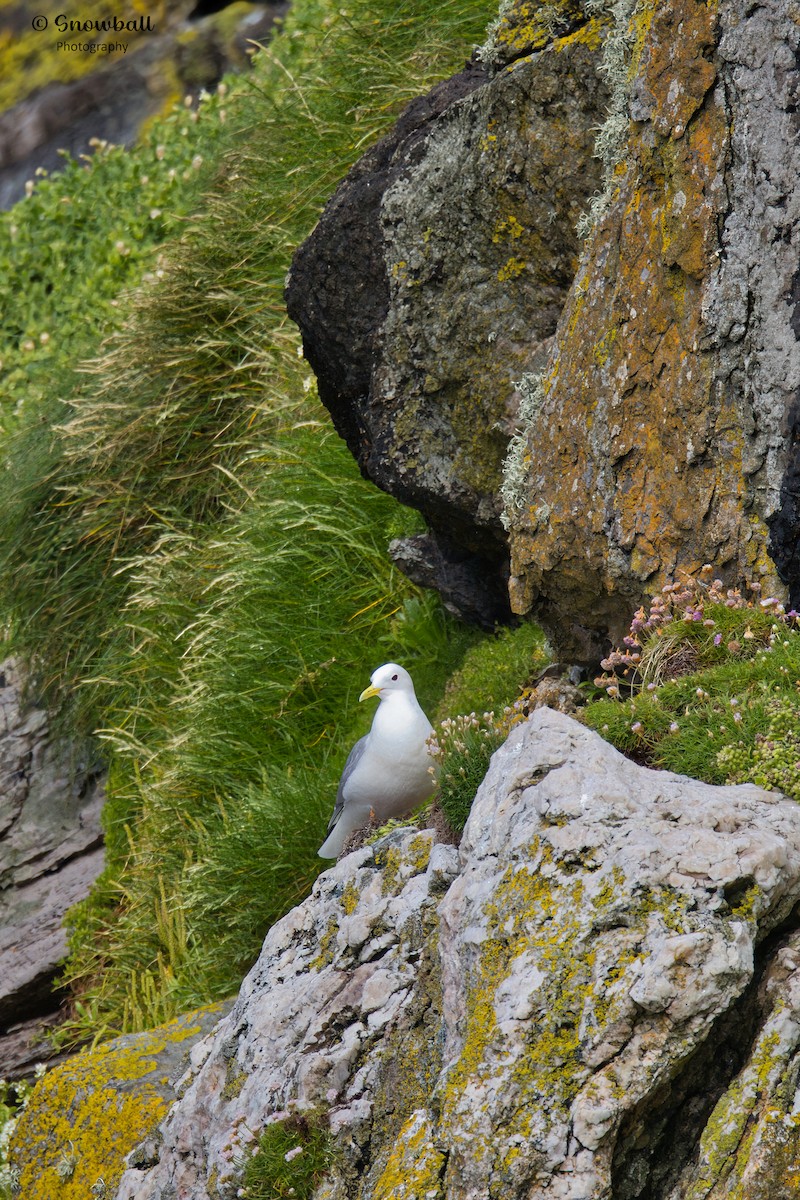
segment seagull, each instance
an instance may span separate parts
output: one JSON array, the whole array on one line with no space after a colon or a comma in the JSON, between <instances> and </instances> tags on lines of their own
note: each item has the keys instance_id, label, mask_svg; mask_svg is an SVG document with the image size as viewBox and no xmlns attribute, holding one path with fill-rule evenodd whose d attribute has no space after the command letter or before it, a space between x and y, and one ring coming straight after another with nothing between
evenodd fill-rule
<instances>
[{"instance_id":1,"label":"seagull","mask_svg":"<svg viewBox=\"0 0 800 1200\"><path fill-rule=\"evenodd\" d=\"M427 740L434 730L417 700L411 675L401 666L388 662L372 672L370 685L359 695L359 702L377 696L380 700L370 731L355 744L348 757L340 780L333 814L328 827L328 836L318 852L321 858L338 858L348 837L369 822L373 813L380 822L406 814L431 794L435 787L435 779L430 769L434 764L428 752Z\"/></svg>"}]
</instances>

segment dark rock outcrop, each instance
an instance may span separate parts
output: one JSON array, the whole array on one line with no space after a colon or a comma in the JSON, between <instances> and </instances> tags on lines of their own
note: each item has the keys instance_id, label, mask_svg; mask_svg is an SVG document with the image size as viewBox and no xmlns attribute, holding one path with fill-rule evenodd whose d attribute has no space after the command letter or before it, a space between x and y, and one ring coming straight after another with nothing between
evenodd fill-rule
<instances>
[{"instance_id":1,"label":"dark rock outcrop","mask_svg":"<svg viewBox=\"0 0 800 1200\"><path fill-rule=\"evenodd\" d=\"M587 657L624 633L634 607L682 570L696 571L708 561L729 584L759 578L765 594L782 592L779 574L797 596L796 451L790 419L800 384L800 345L792 325L800 230L796 183L800 166L797 101L800 79L794 17L782 0L768 0L757 7L731 0L712 8L699 0L667 0L630 12L627 76L618 82L620 144L603 211L589 239L545 370L533 387L524 437L518 444L511 514L512 598L515 610L541 612L565 655Z\"/></svg>"},{"instance_id":2,"label":"dark rock outcrop","mask_svg":"<svg viewBox=\"0 0 800 1200\"><path fill-rule=\"evenodd\" d=\"M100 815L104 795L99 771L92 763L75 757L51 732L45 712L23 702L21 681L12 661L0 667L0 1078L27 1073L34 1062L47 1057L47 1049L36 1044L39 1033L56 1019L59 1001L52 987L67 948L63 919L68 908L85 897L103 867L104 854Z\"/></svg>"},{"instance_id":3,"label":"dark rock outcrop","mask_svg":"<svg viewBox=\"0 0 800 1200\"><path fill-rule=\"evenodd\" d=\"M533 359L543 361L578 261L577 219L599 181L599 168L592 156L593 128L601 121L608 93L596 71L604 24L576 13L559 37L540 38L536 46L511 44L490 69L476 62L408 108L394 129L359 162L329 202L314 233L295 255L287 287L287 308L302 330L305 355L317 374L320 394L366 477L423 513L432 531L429 541L398 552L396 560L413 559L415 576L438 580L451 606L485 624L507 615L507 554L499 496L503 460L518 406L514 381ZM468 561L475 601L464 603L449 581Z\"/></svg>"},{"instance_id":4,"label":"dark rock outcrop","mask_svg":"<svg viewBox=\"0 0 800 1200\"><path fill-rule=\"evenodd\" d=\"M710 6L701 0L608 4L610 28L588 20L579 0L511 4L482 54L489 78L429 120L405 158L402 126L383 144L381 173L367 157L344 183L295 262L287 292L325 401L366 475L426 515L432 538L409 552L417 578L436 581L446 595L451 556L475 556L494 591L477 608L494 612L506 565L501 512L509 531L511 609L542 620L560 657L589 664L625 635L633 609L682 571L694 572L709 562L729 586L757 579L764 590L800 606L798 400L800 395L798 145L800 66L796 53L796 13L781 0L751 6L740 0ZM609 114L596 145L604 157L604 184L591 206L593 228L579 254L572 229L599 180L593 138L607 104ZM360 238L370 245L368 258L343 266ZM356 209L371 188L362 218Z\"/></svg>"}]
</instances>

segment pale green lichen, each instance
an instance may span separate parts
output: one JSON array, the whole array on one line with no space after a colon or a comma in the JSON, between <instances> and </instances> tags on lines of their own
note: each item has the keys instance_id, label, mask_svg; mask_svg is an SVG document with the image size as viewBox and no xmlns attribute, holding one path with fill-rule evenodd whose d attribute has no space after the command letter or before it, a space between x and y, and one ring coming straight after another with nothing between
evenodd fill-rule
<instances>
[{"instance_id":1,"label":"pale green lichen","mask_svg":"<svg viewBox=\"0 0 800 1200\"><path fill-rule=\"evenodd\" d=\"M527 472L530 456L528 445L529 432L546 399L545 378L544 373L530 373L521 377L516 384L516 390L520 397L518 416L518 429L510 440L504 465L501 492L503 507L501 518L506 529L510 527L514 514L522 509L528 501Z\"/></svg>"}]
</instances>

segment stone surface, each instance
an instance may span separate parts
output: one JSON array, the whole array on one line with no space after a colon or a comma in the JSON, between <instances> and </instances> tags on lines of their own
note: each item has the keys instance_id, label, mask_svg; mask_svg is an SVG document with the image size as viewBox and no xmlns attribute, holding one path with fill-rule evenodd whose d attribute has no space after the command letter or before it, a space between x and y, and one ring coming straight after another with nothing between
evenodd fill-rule
<instances>
[{"instance_id":1,"label":"stone surface","mask_svg":"<svg viewBox=\"0 0 800 1200\"><path fill-rule=\"evenodd\" d=\"M46 714L23 699L22 682L12 661L0 667L0 1077L30 1067L30 1059L46 1056L46 1050L36 1051L32 1044L41 1024L46 1024L59 1002L52 994L53 982L67 949L63 918L68 908L85 897L104 864L103 839L100 821L103 793L99 769L58 740L49 729Z\"/></svg>"},{"instance_id":2,"label":"stone surface","mask_svg":"<svg viewBox=\"0 0 800 1200\"><path fill-rule=\"evenodd\" d=\"M84 1051L43 1075L15 1128L10 1151L10 1162L19 1195L28 1200L102 1200L116 1189L129 1152L140 1165L157 1158L156 1126L175 1098L175 1083L185 1070L192 1047L219 1021L229 1005L216 1004L186 1015L150 1032L119 1037L93 1050Z\"/></svg>"},{"instance_id":3,"label":"stone surface","mask_svg":"<svg viewBox=\"0 0 800 1200\"><path fill-rule=\"evenodd\" d=\"M564 656L587 660L624 635L633 609L682 569L693 572L707 562L731 585L759 577L765 590L800 601L797 420L800 370L796 309L800 231L797 27L796 5L774 0L753 7L741 0L707 4L700 0L650 1L622 7L629 52L621 92L627 129L604 215L588 240L543 373L533 392L511 511L512 608L539 613ZM536 348L531 347L531 372L537 371Z\"/></svg>"},{"instance_id":4,"label":"stone surface","mask_svg":"<svg viewBox=\"0 0 800 1200\"><path fill-rule=\"evenodd\" d=\"M496 752L457 850L432 843L431 834L401 829L349 856L319 878L312 896L272 929L230 1015L195 1050L177 1102L161 1126L158 1160L132 1166L122 1178L116 1200L226 1200L237 1194L241 1161L264 1126L310 1107L326 1116L335 1139L335 1156L317 1199L484 1200L512 1196L535 1200L721 1200L735 1183L749 1197L783 1197L768 1184L797 1148L796 1096L800 1039L799 993L800 806L752 786L715 787L637 766L565 714L540 709Z\"/></svg>"},{"instance_id":5,"label":"stone surface","mask_svg":"<svg viewBox=\"0 0 800 1200\"><path fill-rule=\"evenodd\" d=\"M295 256L287 286L288 311L301 327L305 354L317 375L320 395L365 475L424 514L432 531L427 546L415 545L411 577L434 579L452 607L485 624L507 615L507 553L499 498L502 464L518 405L514 382L533 359L543 358L578 262L577 219L599 181L599 167L592 155L594 128L602 120L607 94L597 69L604 24L574 9L573 18L530 42L520 41L485 67L475 63L405 111L396 128L360 161L332 198L314 232ZM471 597L463 601L463 571L469 574Z\"/></svg>"}]
</instances>

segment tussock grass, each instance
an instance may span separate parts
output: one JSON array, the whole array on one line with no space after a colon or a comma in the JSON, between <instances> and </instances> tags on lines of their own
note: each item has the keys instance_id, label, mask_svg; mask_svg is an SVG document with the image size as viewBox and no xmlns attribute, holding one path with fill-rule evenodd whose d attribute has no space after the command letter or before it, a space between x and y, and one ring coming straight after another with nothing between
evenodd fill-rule
<instances>
[{"instance_id":1,"label":"tussock grass","mask_svg":"<svg viewBox=\"0 0 800 1200\"><path fill-rule=\"evenodd\" d=\"M397 573L384 554L389 538L418 527L414 518L362 480L322 413L283 308L282 289L292 250L309 231L334 184L410 98L461 66L494 10L488 3L368 0L350 15L329 3L297 0L280 32L226 105L217 101L226 147L206 176L207 196L138 291L123 299L111 338L85 369L61 358L33 403L22 403L7 433L0 499L7 518L0 536L0 605L14 651L30 665L40 694L67 726L98 737L109 761L106 871L89 900L71 914L71 951L65 974L76 999L68 1039L146 1027L237 987L269 924L304 893L322 864L316 855L346 753L372 717L354 703L370 672L381 660L400 659L414 671L423 703L432 708L472 636Z\"/></svg>"}]
</instances>

